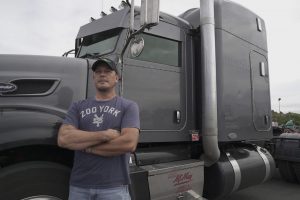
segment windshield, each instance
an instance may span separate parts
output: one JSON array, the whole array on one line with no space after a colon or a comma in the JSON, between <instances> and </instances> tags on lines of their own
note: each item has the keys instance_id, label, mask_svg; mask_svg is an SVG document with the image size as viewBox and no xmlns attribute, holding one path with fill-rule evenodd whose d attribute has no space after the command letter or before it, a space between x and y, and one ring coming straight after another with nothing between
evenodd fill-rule
<instances>
[{"instance_id":1,"label":"windshield","mask_svg":"<svg viewBox=\"0 0 300 200\"><path fill-rule=\"evenodd\" d=\"M79 51L77 55L79 55L76 57L85 57L101 55L109 53L113 51L116 45L119 36L120 30L111 30L109 31L103 32L84 37L82 40Z\"/></svg>"}]
</instances>

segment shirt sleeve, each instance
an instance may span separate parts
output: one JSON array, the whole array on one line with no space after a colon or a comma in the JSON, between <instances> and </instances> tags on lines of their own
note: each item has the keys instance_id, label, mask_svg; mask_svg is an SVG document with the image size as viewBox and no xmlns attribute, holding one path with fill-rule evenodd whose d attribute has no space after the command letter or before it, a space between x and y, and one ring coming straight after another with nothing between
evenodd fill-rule
<instances>
[{"instance_id":1,"label":"shirt sleeve","mask_svg":"<svg viewBox=\"0 0 300 200\"><path fill-rule=\"evenodd\" d=\"M140 129L140 125L139 110L138 105L134 102L132 102L127 108L123 116L121 125L121 129L124 128L135 128Z\"/></svg>"},{"instance_id":2,"label":"shirt sleeve","mask_svg":"<svg viewBox=\"0 0 300 200\"><path fill-rule=\"evenodd\" d=\"M65 117L65 118L63 122L63 124L66 124L71 125L77 128L79 128L79 119L78 104L76 103L72 103L71 106L70 106L66 116Z\"/></svg>"}]
</instances>

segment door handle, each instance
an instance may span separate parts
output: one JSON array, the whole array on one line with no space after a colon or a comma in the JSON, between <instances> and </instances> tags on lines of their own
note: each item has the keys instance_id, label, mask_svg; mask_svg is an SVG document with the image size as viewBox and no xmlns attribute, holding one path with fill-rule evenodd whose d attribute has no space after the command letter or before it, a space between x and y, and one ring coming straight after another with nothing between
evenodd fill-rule
<instances>
[{"instance_id":1,"label":"door handle","mask_svg":"<svg viewBox=\"0 0 300 200\"><path fill-rule=\"evenodd\" d=\"M175 110L175 122L178 124L180 124L181 120L181 112L179 110Z\"/></svg>"}]
</instances>

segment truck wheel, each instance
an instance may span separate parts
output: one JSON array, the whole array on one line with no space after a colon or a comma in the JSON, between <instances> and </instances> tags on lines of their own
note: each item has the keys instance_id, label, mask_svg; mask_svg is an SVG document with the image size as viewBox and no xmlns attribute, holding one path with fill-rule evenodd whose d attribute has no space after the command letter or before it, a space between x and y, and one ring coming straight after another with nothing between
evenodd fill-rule
<instances>
[{"instance_id":1,"label":"truck wheel","mask_svg":"<svg viewBox=\"0 0 300 200\"><path fill-rule=\"evenodd\" d=\"M278 160L278 165L279 171L281 175L282 178L289 182L293 183L297 183L297 178L294 170L293 167L289 161L286 161Z\"/></svg>"},{"instance_id":2,"label":"truck wheel","mask_svg":"<svg viewBox=\"0 0 300 200\"><path fill-rule=\"evenodd\" d=\"M298 182L299 184L300 182L300 163L298 162L294 163L293 165L295 172Z\"/></svg>"},{"instance_id":3,"label":"truck wheel","mask_svg":"<svg viewBox=\"0 0 300 200\"><path fill-rule=\"evenodd\" d=\"M70 173L70 169L62 165L50 162L42 162L28 162L17 164L0 169L0 189L1 199L10 200L63 200L68 198L69 178Z\"/></svg>"}]
</instances>

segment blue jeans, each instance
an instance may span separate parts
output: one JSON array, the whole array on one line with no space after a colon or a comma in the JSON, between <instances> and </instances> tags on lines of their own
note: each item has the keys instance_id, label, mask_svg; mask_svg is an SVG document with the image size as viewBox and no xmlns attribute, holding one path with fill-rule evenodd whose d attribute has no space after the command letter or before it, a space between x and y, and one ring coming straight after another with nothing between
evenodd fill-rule
<instances>
[{"instance_id":1,"label":"blue jeans","mask_svg":"<svg viewBox=\"0 0 300 200\"><path fill-rule=\"evenodd\" d=\"M98 189L89 189L70 186L69 195L69 200L131 200L127 184L123 186L120 186L112 188Z\"/></svg>"}]
</instances>

